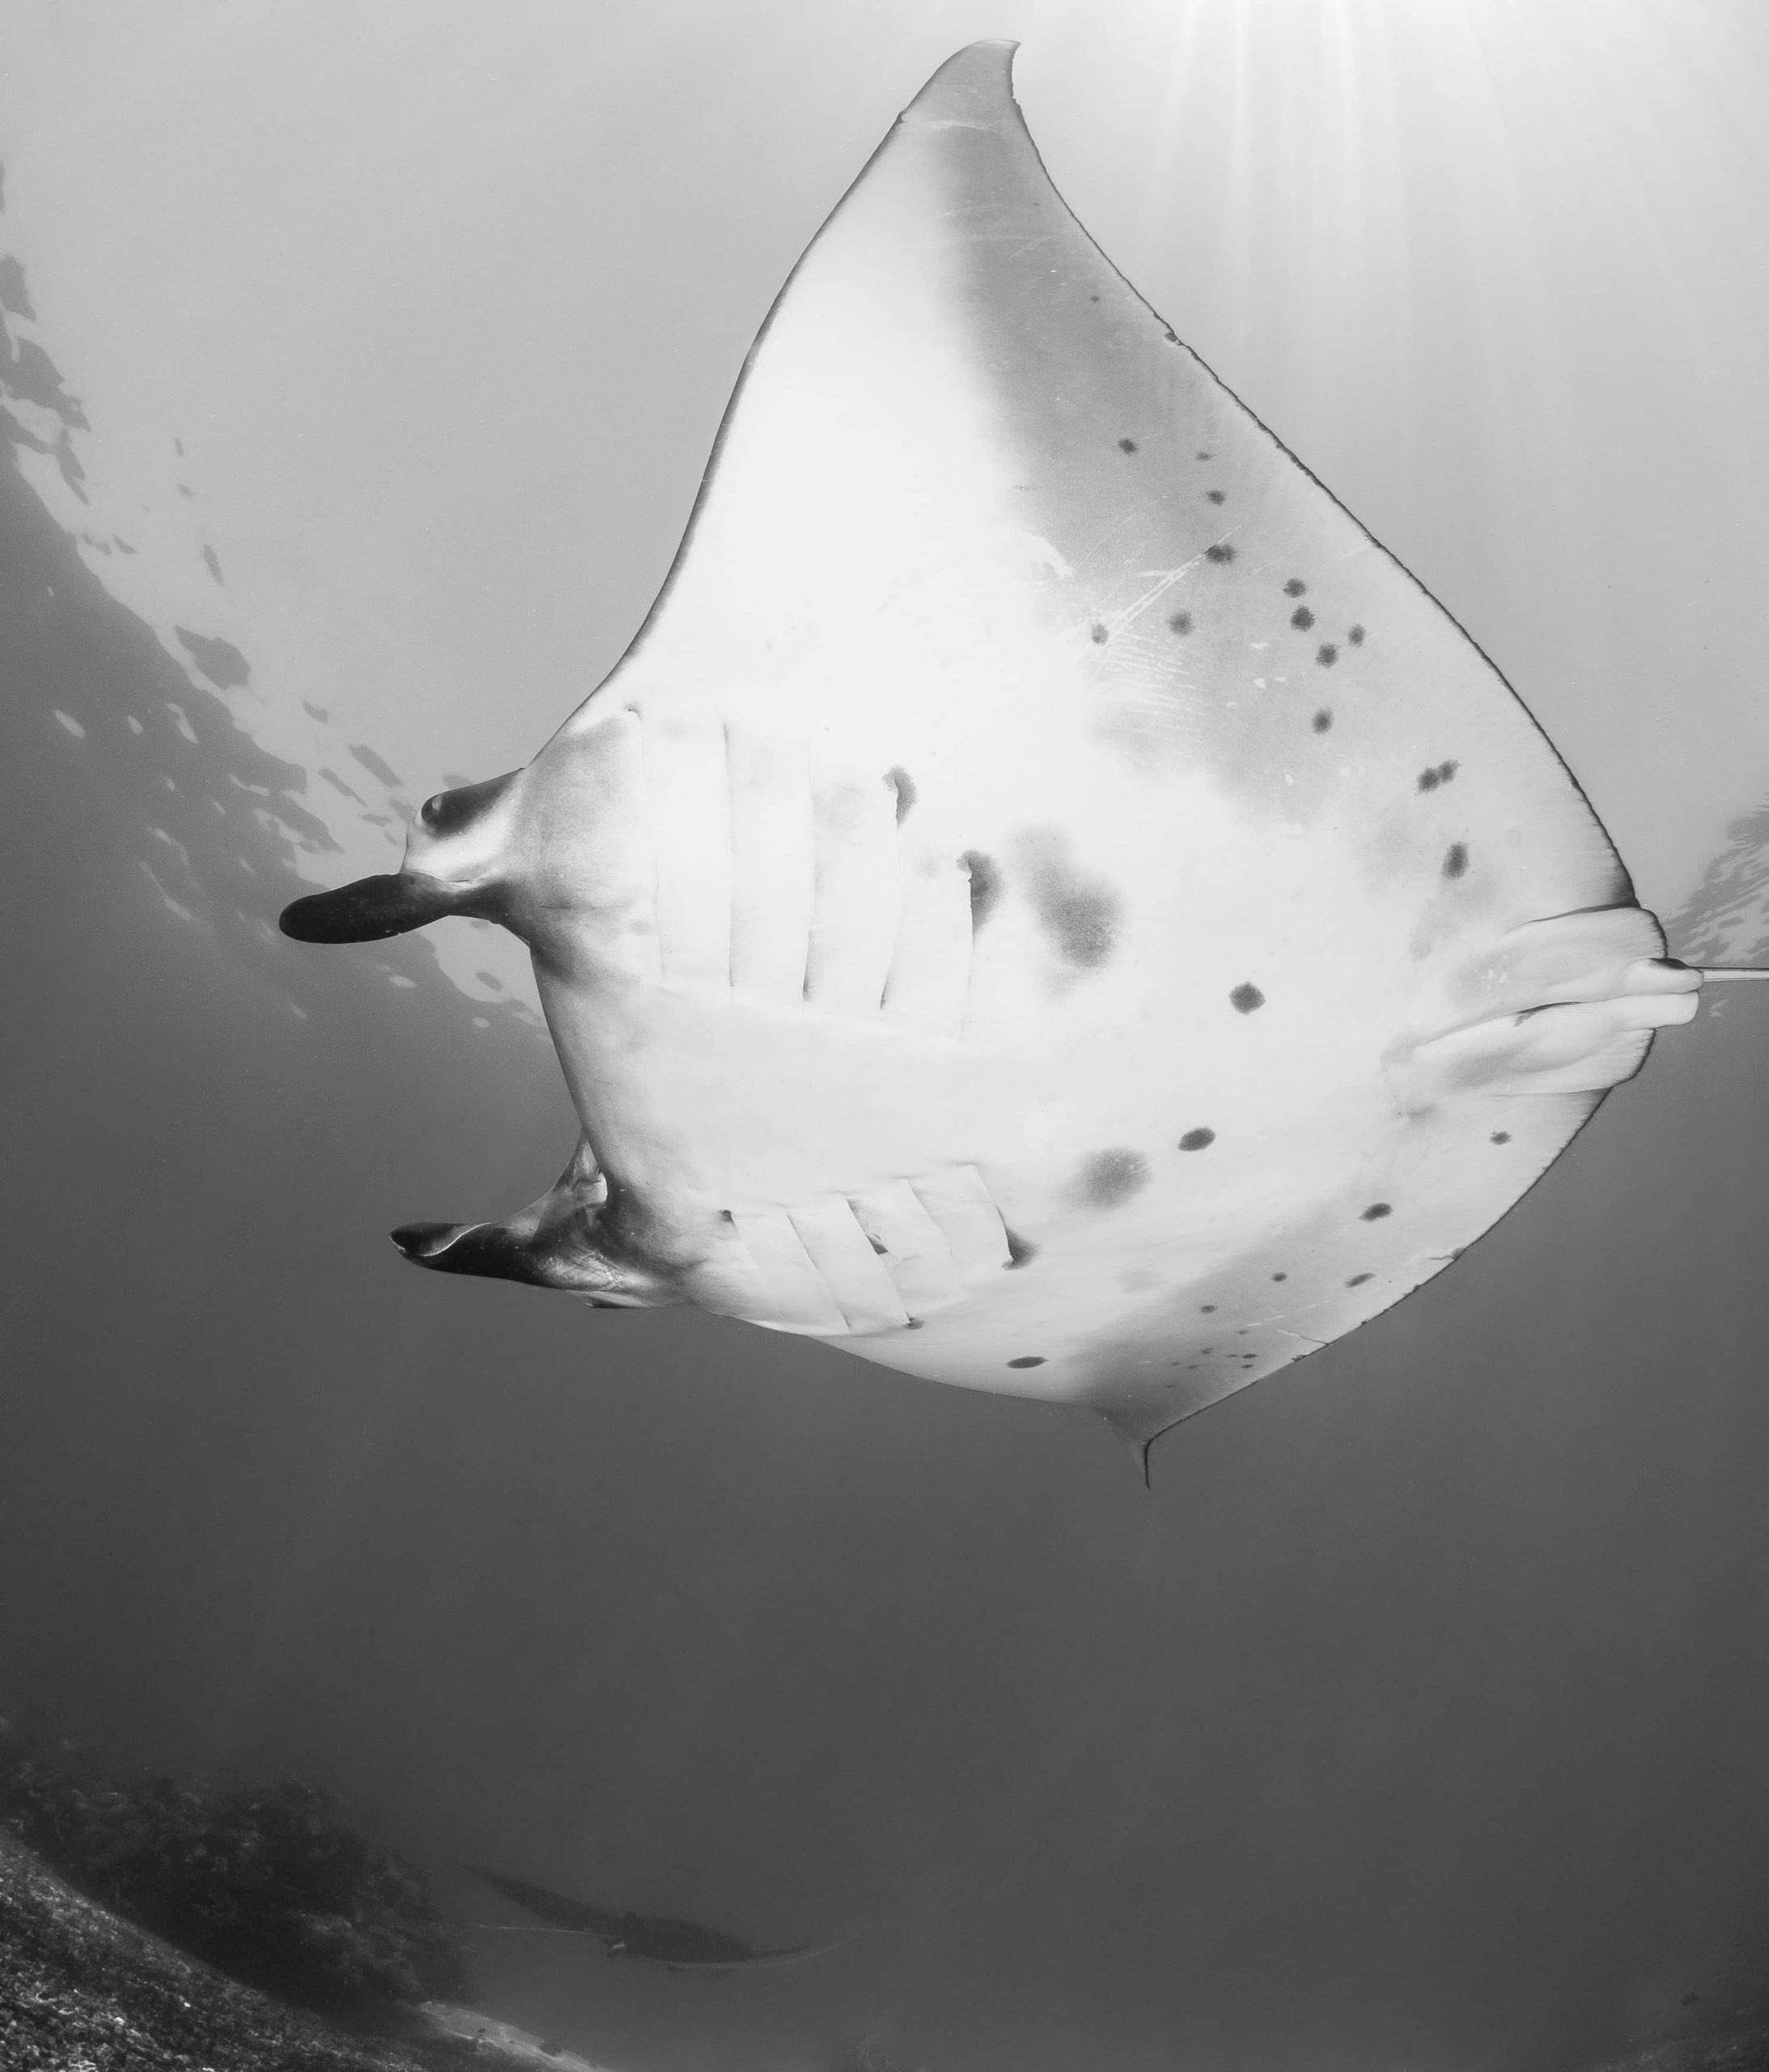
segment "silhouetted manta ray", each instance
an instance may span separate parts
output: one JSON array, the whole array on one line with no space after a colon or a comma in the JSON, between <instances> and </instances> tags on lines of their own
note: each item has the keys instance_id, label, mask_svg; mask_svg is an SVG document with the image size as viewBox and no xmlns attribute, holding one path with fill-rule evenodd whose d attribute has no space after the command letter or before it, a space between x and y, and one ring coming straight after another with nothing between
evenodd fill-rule
<instances>
[{"instance_id":1,"label":"silhouetted manta ray","mask_svg":"<svg viewBox=\"0 0 1769 2072\"><path fill-rule=\"evenodd\" d=\"M546 1887L473 1865L467 1867L510 1900L562 1931L577 1933L603 1941L610 1955L664 1964L672 1969L719 1970L788 1964L827 1953L849 1939L778 1950L759 1950L735 1937L692 1922L667 1917L609 1913Z\"/></svg>"},{"instance_id":2,"label":"silhouetted manta ray","mask_svg":"<svg viewBox=\"0 0 1769 2072\"><path fill-rule=\"evenodd\" d=\"M1529 1188L1665 1024L1690 1020L1704 975L1674 960L1578 786L1495 669L1449 616L1174 336L1097 251L1050 185L1010 92L1011 44L978 43L952 57L915 99L795 269L745 368L676 565L630 652L528 768L426 803L400 872L295 902L282 926L303 940L372 940L453 914L493 917L525 939L584 1138L554 1189L503 1222L409 1225L394 1240L418 1263L575 1291L600 1307L692 1302L948 1383L1092 1406L1140 1452L1168 1425L1355 1328L1453 1261Z\"/></svg>"}]
</instances>

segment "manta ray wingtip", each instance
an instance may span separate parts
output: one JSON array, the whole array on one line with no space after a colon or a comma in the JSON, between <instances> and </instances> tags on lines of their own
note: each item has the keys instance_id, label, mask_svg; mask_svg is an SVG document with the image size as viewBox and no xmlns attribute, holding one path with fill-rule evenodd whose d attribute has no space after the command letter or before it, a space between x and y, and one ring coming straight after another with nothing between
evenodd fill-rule
<instances>
[{"instance_id":1,"label":"manta ray wingtip","mask_svg":"<svg viewBox=\"0 0 1769 2072\"><path fill-rule=\"evenodd\" d=\"M1172 1425L1165 1423L1151 1429L1136 1419L1116 1416L1106 1410L1098 1413L1128 1449L1144 1489L1152 1488L1151 1455L1153 1442Z\"/></svg>"},{"instance_id":2,"label":"manta ray wingtip","mask_svg":"<svg viewBox=\"0 0 1769 2072\"><path fill-rule=\"evenodd\" d=\"M1016 112L1012 85L1012 61L1020 45L1013 39L977 40L957 52L936 70L903 113L902 121L909 125L987 127L1013 117Z\"/></svg>"}]
</instances>

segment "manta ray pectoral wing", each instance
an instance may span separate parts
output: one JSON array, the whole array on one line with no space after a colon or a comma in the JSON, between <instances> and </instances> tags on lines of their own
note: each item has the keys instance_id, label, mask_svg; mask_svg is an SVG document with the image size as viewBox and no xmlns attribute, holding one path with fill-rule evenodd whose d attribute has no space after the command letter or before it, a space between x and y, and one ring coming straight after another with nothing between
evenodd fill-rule
<instances>
[{"instance_id":1,"label":"manta ray pectoral wing","mask_svg":"<svg viewBox=\"0 0 1769 2072\"><path fill-rule=\"evenodd\" d=\"M558 1930L617 1938L623 1934L623 1917L534 1883L507 1875L475 1863L462 1866L507 1899Z\"/></svg>"}]
</instances>

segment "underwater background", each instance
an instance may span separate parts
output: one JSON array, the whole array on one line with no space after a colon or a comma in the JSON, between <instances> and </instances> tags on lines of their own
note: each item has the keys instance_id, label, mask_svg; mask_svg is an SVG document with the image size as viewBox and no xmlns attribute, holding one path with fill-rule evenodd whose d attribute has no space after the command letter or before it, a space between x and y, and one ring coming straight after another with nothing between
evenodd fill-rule
<instances>
[{"instance_id":1,"label":"underwater background","mask_svg":"<svg viewBox=\"0 0 1769 2072\"><path fill-rule=\"evenodd\" d=\"M1444 1276L1374 1323L1163 1439L1145 1492L1105 1428L1080 1413L923 1385L809 1344L682 1311L600 1314L531 1289L410 1272L384 1235L401 1221L502 1213L549 1184L576 1132L516 944L475 923L325 954L274 932L288 898L397 863L405 821L431 791L524 762L621 655L664 575L741 358L789 267L906 100L960 43L1017 35L1016 90L1058 189L1143 295L1491 654L1576 773L1682 956L1769 962L1769 706L1762 658L1769 431L1759 363L1769 308L1769 19L1747 0L1118 0L637 5L11 0L1 76L0 839L6 891L6 1228L0 1433L0 1714L175 1775L312 1779L430 1874L490 2010L613 2068L1288 2068L1366 2072L1584 2065L1676 2014L1769 1995L1769 987L1712 993L1512 1214ZM683 1976L545 1934L461 1867L477 1862L597 1904L711 1923L761 1947L851 1938L812 1963L744 1975Z\"/></svg>"}]
</instances>

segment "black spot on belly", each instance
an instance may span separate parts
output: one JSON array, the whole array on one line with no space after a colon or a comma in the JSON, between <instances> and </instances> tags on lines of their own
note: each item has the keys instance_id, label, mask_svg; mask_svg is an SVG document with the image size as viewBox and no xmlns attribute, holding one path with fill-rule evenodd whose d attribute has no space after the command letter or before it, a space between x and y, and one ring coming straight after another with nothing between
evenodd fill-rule
<instances>
[{"instance_id":1,"label":"black spot on belly","mask_svg":"<svg viewBox=\"0 0 1769 2072\"><path fill-rule=\"evenodd\" d=\"M1208 500L1214 504L1221 505L1225 502L1225 493L1219 490L1211 490L1206 493Z\"/></svg>"},{"instance_id":2,"label":"black spot on belly","mask_svg":"<svg viewBox=\"0 0 1769 2072\"><path fill-rule=\"evenodd\" d=\"M1192 614L1184 611L1180 611L1172 614L1168 622L1170 630L1181 635L1189 635L1193 630L1194 623Z\"/></svg>"},{"instance_id":3,"label":"black spot on belly","mask_svg":"<svg viewBox=\"0 0 1769 2072\"><path fill-rule=\"evenodd\" d=\"M903 1328L909 1330L916 1330L923 1327L923 1319L914 1317L908 1318Z\"/></svg>"},{"instance_id":4,"label":"black spot on belly","mask_svg":"<svg viewBox=\"0 0 1769 2072\"><path fill-rule=\"evenodd\" d=\"M1492 1133L1489 1140L1495 1144L1501 1145L1508 1143L1511 1140L1511 1132L1501 1131Z\"/></svg>"},{"instance_id":5,"label":"black spot on belly","mask_svg":"<svg viewBox=\"0 0 1769 2072\"><path fill-rule=\"evenodd\" d=\"M1129 1199L1148 1184L1150 1176L1148 1161L1141 1153L1128 1149L1114 1149L1096 1153L1084 1163L1080 1177L1080 1190L1089 1202L1101 1207L1114 1206Z\"/></svg>"},{"instance_id":6,"label":"black spot on belly","mask_svg":"<svg viewBox=\"0 0 1769 2072\"><path fill-rule=\"evenodd\" d=\"M1046 1363L1046 1356L1024 1356L1012 1359L1006 1363L1009 1368L1023 1369L1034 1368Z\"/></svg>"},{"instance_id":7,"label":"black spot on belly","mask_svg":"<svg viewBox=\"0 0 1769 2072\"><path fill-rule=\"evenodd\" d=\"M1319 734L1330 731L1333 724L1333 715L1330 708L1317 709L1311 723L1313 730Z\"/></svg>"},{"instance_id":8,"label":"black spot on belly","mask_svg":"<svg viewBox=\"0 0 1769 2072\"><path fill-rule=\"evenodd\" d=\"M1437 788L1443 780L1439 769L1434 766L1422 771L1417 780L1418 788L1421 792L1428 792Z\"/></svg>"},{"instance_id":9,"label":"black spot on belly","mask_svg":"<svg viewBox=\"0 0 1769 2072\"><path fill-rule=\"evenodd\" d=\"M1194 456L1198 461L1207 462L1214 456L1211 452L1198 450Z\"/></svg>"},{"instance_id":10,"label":"black spot on belly","mask_svg":"<svg viewBox=\"0 0 1769 2072\"><path fill-rule=\"evenodd\" d=\"M1136 442L1127 437L1121 437L1118 443L1120 450L1126 454L1133 453L1138 450Z\"/></svg>"},{"instance_id":11,"label":"black spot on belly","mask_svg":"<svg viewBox=\"0 0 1769 2072\"><path fill-rule=\"evenodd\" d=\"M969 883L969 899L974 930L981 927L997 904L1002 887L999 869L991 857L977 851L966 851L958 860L968 871Z\"/></svg>"},{"instance_id":12,"label":"black spot on belly","mask_svg":"<svg viewBox=\"0 0 1769 2072\"><path fill-rule=\"evenodd\" d=\"M1338 648L1331 643L1323 643L1317 650L1316 660L1320 667L1332 667L1338 659Z\"/></svg>"},{"instance_id":13,"label":"black spot on belly","mask_svg":"<svg viewBox=\"0 0 1769 2072\"><path fill-rule=\"evenodd\" d=\"M1371 1205L1361 1212L1361 1220L1372 1221L1385 1218L1392 1213L1392 1205L1385 1202L1377 1202Z\"/></svg>"},{"instance_id":14,"label":"black spot on belly","mask_svg":"<svg viewBox=\"0 0 1769 2072\"><path fill-rule=\"evenodd\" d=\"M1090 638L1095 644L1104 644L1108 638L1108 629L1102 622L1094 622L1090 627Z\"/></svg>"},{"instance_id":15,"label":"black spot on belly","mask_svg":"<svg viewBox=\"0 0 1769 2072\"><path fill-rule=\"evenodd\" d=\"M1284 594L1292 597L1300 597L1305 594L1307 585L1300 578L1291 578L1283 585Z\"/></svg>"},{"instance_id":16,"label":"black spot on belly","mask_svg":"<svg viewBox=\"0 0 1769 2072\"><path fill-rule=\"evenodd\" d=\"M1442 864L1443 876L1453 879L1458 878L1466 873L1470 861L1466 845L1459 843L1452 845L1446 852Z\"/></svg>"},{"instance_id":17,"label":"black spot on belly","mask_svg":"<svg viewBox=\"0 0 1769 2072\"><path fill-rule=\"evenodd\" d=\"M1187 1152L1196 1152L1209 1147L1215 1140L1215 1131L1208 1127L1199 1127L1187 1132L1178 1141L1178 1149Z\"/></svg>"},{"instance_id":18,"label":"black spot on belly","mask_svg":"<svg viewBox=\"0 0 1769 2072\"><path fill-rule=\"evenodd\" d=\"M1218 1306L1211 1304L1200 1306L1200 1314L1214 1314Z\"/></svg>"},{"instance_id":19,"label":"black spot on belly","mask_svg":"<svg viewBox=\"0 0 1769 2072\"><path fill-rule=\"evenodd\" d=\"M1244 1015L1253 1013L1265 1004L1266 996L1258 987L1248 981L1236 987L1229 995L1230 1002L1237 1011Z\"/></svg>"},{"instance_id":20,"label":"black spot on belly","mask_svg":"<svg viewBox=\"0 0 1769 2072\"><path fill-rule=\"evenodd\" d=\"M1218 542L1205 549L1205 558L1214 563L1225 564L1232 561L1236 557L1237 550L1231 545Z\"/></svg>"},{"instance_id":21,"label":"black spot on belly","mask_svg":"<svg viewBox=\"0 0 1769 2072\"><path fill-rule=\"evenodd\" d=\"M1065 839L1042 830L1024 839L1029 866L1025 889L1039 921L1065 961L1083 969L1097 969L1107 963L1114 951L1121 903L1118 894L1106 881L1088 878L1069 862Z\"/></svg>"},{"instance_id":22,"label":"black spot on belly","mask_svg":"<svg viewBox=\"0 0 1769 2072\"><path fill-rule=\"evenodd\" d=\"M893 787L896 794L895 820L901 825L915 804L918 796L917 788L909 774L900 766L894 766L886 773L885 781Z\"/></svg>"},{"instance_id":23,"label":"black spot on belly","mask_svg":"<svg viewBox=\"0 0 1769 2072\"><path fill-rule=\"evenodd\" d=\"M1299 605L1292 615L1289 622L1292 626L1298 630L1306 631L1312 627L1315 622L1313 612L1305 605Z\"/></svg>"},{"instance_id":24,"label":"black spot on belly","mask_svg":"<svg viewBox=\"0 0 1769 2072\"><path fill-rule=\"evenodd\" d=\"M1347 637L1351 644L1361 646L1366 637L1366 629L1360 624L1355 624L1349 629Z\"/></svg>"},{"instance_id":25,"label":"black spot on belly","mask_svg":"<svg viewBox=\"0 0 1769 2072\"><path fill-rule=\"evenodd\" d=\"M1270 1278L1275 1282L1284 1282L1288 1278L1287 1272L1279 1272L1272 1274Z\"/></svg>"},{"instance_id":26,"label":"black spot on belly","mask_svg":"<svg viewBox=\"0 0 1769 2072\"><path fill-rule=\"evenodd\" d=\"M1010 1228L1004 1227L1004 1235L1009 1255L1006 1270L1012 1270L1024 1266L1037 1256L1039 1248L1037 1244L1024 1238Z\"/></svg>"},{"instance_id":27,"label":"black spot on belly","mask_svg":"<svg viewBox=\"0 0 1769 2072\"><path fill-rule=\"evenodd\" d=\"M1369 1272L1363 1272L1351 1277L1345 1284L1348 1289L1361 1285L1372 1279L1374 1276Z\"/></svg>"},{"instance_id":28,"label":"black spot on belly","mask_svg":"<svg viewBox=\"0 0 1769 2072\"><path fill-rule=\"evenodd\" d=\"M1448 783L1454 778L1460 766L1457 761L1451 759L1440 763L1436 770L1440 783Z\"/></svg>"}]
</instances>

